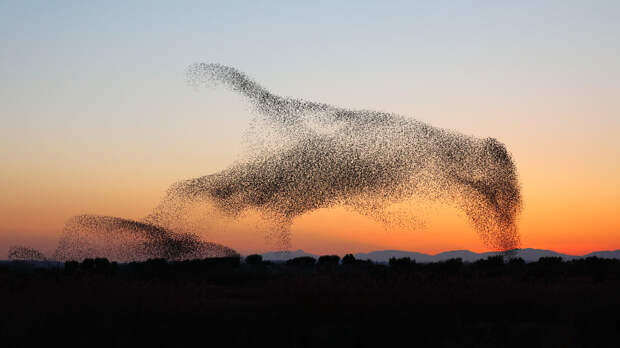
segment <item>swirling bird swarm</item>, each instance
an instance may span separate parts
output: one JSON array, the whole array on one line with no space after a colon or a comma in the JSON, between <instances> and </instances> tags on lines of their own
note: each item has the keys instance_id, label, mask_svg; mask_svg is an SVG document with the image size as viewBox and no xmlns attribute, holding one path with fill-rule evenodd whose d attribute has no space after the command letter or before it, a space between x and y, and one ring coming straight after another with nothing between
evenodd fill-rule
<instances>
[{"instance_id":1,"label":"swirling bird swarm","mask_svg":"<svg viewBox=\"0 0 620 348\"><path fill-rule=\"evenodd\" d=\"M264 132L278 139L263 139L274 144L221 172L175 183L168 191L166 197L147 220L153 224L169 225L193 202L210 202L223 212L234 217L247 210L256 210L268 214L277 223L284 246L288 244L290 226L294 218L317 209L342 205L389 225L404 219L389 213L389 206L411 199L431 200L454 205L464 211L486 245L497 250L516 249L520 243L516 220L521 208L521 198L517 172L511 156L502 143L492 138L481 139L438 128L396 114L364 110L351 110L330 105L275 95L236 69L222 64L193 64L187 69L188 81L195 86L220 84L244 96L250 102L262 122Z\"/></svg>"},{"instance_id":2,"label":"swirling bird swarm","mask_svg":"<svg viewBox=\"0 0 620 348\"><path fill-rule=\"evenodd\" d=\"M37 250L32 248L21 246L13 246L9 248L8 255L8 259L12 261L46 261L47 259L44 254Z\"/></svg>"},{"instance_id":3,"label":"swirling bird swarm","mask_svg":"<svg viewBox=\"0 0 620 348\"><path fill-rule=\"evenodd\" d=\"M79 260L89 257L106 257L120 261L141 260L155 257L175 260L236 255L235 250L216 244L202 241L189 221L197 206L207 203L226 215L236 217L249 210L257 211L273 222L283 250L289 246L290 227L294 218L317 209L338 206L345 206L390 226L397 225L410 226L416 212L411 210L403 214L395 214L389 209L396 204L410 200L423 200L455 205L466 214L486 245L497 250L516 249L520 243L516 222L521 206L521 197L516 168L505 146L493 138L480 139L439 128L395 114L364 110L351 110L330 105L275 95L234 68L218 64L193 64L187 70L188 81L195 86L221 84L242 95L251 103L258 117L256 125L257 148L245 160L217 173L174 183L168 190L164 199L143 222L114 217L87 215L75 216L66 223L54 260ZM14 246L10 256L15 259L45 259L43 254L33 249Z\"/></svg>"},{"instance_id":4,"label":"swirling bird swarm","mask_svg":"<svg viewBox=\"0 0 620 348\"><path fill-rule=\"evenodd\" d=\"M90 215L82 215L71 218L67 223L53 258L57 260L81 260L85 258L104 257L114 260L129 261L145 260L151 258L161 258L172 260L194 259L212 257L220 257L236 255L235 251L229 248L218 244L201 241L196 235L188 233L179 233L151 224L117 217Z\"/></svg>"}]
</instances>

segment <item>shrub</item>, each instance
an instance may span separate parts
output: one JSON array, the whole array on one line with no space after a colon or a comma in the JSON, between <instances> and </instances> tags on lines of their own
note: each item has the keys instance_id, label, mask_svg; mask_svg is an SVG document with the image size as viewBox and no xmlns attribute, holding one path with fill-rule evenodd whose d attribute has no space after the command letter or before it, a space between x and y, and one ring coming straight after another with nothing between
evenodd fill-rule
<instances>
[{"instance_id":1,"label":"shrub","mask_svg":"<svg viewBox=\"0 0 620 348\"><path fill-rule=\"evenodd\" d=\"M401 269L404 268L408 268L413 264L415 263L415 259L413 262L410 257L397 258L393 257L389 259L389 263L390 267Z\"/></svg>"},{"instance_id":2,"label":"shrub","mask_svg":"<svg viewBox=\"0 0 620 348\"><path fill-rule=\"evenodd\" d=\"M563 263L563 259L560 257L540 257L538 261L539 264L543 265L552 266L559 265Z\"/></svg>"},{"instance_id":3,"label":"shrub","mask_svg":"<svg viewBox=\"0 0 620 348\"><path fill-rule=\"evenodd\" d=\"M509 259L508 264L513 267L517 266L519 267L525 265L525 261L523 258L519 257L514 257Z\"/></svg>"},{"instance_id":4,"label":"shrub","mask_svg":"<svg viewBox=\"0 0 620 348\"><path fill-rule=\"evenodd\" d=\"M289 265L306 266L310 266L315 265L316 261L313 257L307 256L301 256L303 257L298 257L288 260L287 263Z\"/></svg>"},{"instance_id":5,"label":"shrub","mask_svg":"<svg viewBox=\"0 0 620 348\"><path fill-rule=\"evenodd\" d=\"M350 264L354 264L356 261L356 259L353 254L346 254L342 259L342 263L343 265Z\"/></svg>"},{"instance_id":6,"label":"shrub","mask_svg":"<svg viewBox=\"0 0 620 348\"><path fill-rule=\"evenodd\" d=\"M78 270L80 266L80 264L76 261L66 261L65 263L64 270L67 272L74 272Z\"/></svg>"},{"instance_id":7,"label":"shrub","mask_svg":"<svg viewBox=\"0 0 620 348\"><path fill-rule=\"evenodd\" d=\"M262 255L256 254L251 254L253 255L248 255L245 259L245 263L253 265L260 264L262 263Z\"/></svg>"},{"instance_id":8,"label":"shrub","mask_svg":"<svg viewBox=\"0 0 620 348\"><path fill-rule=\"evenodd\" d=\"M239 266L241 262L241 258L239 254L235 256L220 257L210 258L206 258L200 261L202 266L212 267L219 268L234 268Z\"/></svg>"},{"instance_id":9,"label":"shrub","mask_svg":"<svg viewBox=\"0 0 620 348\"><path fill-rule=\"evenodd\" d=\"M85 271L91 271L95 269L95 260L91 258L85 258L82 262L80 266L81 269Z\"/></svg>"},{"instance_id":10,"label":"shrub","mask_svg":"<svg viewBox=\"0 0 620 348\"><path fill-rule=\"evenodd\" d=\"M324 255L319 257L318 262L319 265L337 265L340 261L340 257L337 255Z\"/></svg>"},{"instance_id":11,"label":"shrub","mask_svg":"<svg viewBox=\"0 0 620 348\"><path fill-rule=\"evenodd\" d=\"M474 264L477 266L484 268L489 268L502 267L504 264L504 257L501 255L498 255L494 256L490 256L486 258L488 259L483 259L477 260Z\"/></svg>"},{"instance_id":12,"label":"shrub","mask_svg":"<svg viewBox=\"0 0 620 348\"><path fill-rule=\"evenodd\" d=\"M452 258L442 262L441 265L440 270L441 268L444 272L451 273L458 273L462 268L464 264L463 263L462 258Z\"/></svg>"}]
</instances>

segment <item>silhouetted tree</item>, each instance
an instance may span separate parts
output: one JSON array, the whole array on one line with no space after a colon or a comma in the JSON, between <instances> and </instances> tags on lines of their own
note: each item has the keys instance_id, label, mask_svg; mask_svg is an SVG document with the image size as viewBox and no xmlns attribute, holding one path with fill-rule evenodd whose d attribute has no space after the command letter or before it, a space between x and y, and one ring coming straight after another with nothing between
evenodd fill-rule
<instances>
[{"instance_id":1,"label":"silhouetted tree","mask_svg":"<svg viewBox=\"0 0 620 348\"><path fill-rule=\"evenodd\" d=\"M94 261L94 270L96 273L105 274L111 274L113 271L113 265L111 264L107 258L95 258Z\"/></svg>"},{"instance_id":2,"label":"silhouetted tree","mask_svg":"<svg viewBox=\"0 0 620 348\"><path fill-rule=\"evenodd\" d=\"M228 268L234 268L239 266L241 262L241 258L240 254L235 256L224 257L206 258L202 260L203 264L211 267Z\"/></svg>"},{"instance_id":3,"label":"silhouetted tree","mask_svg":"<svg viewBox=\"0 0 620 348\"><path fill-rule=\"evenodd\" d=\"M80 264L76 261L66 261L64 267L65 272L71 273L75 272L80 269Z\"/></svg>"},{"instance_id":4,"label":"silhouetted tree","mask_svg":"<svg viewBox=\"0 0 620 348\"><path fill-rule=\"evenodd\" d=\"M253 255L248 255L245 259L245 263L248 264L254 265L263 263L262 262L262 258L263 259L262 255L256 254L251 254Z\"/></svg>"},{"instance_id":5,"label":"silhouetted tree","mask_svg":"<svg viewBox=\"0 0 620 348\"><path fill-rule=\"evenodd\" d=\"M301 256L303 257L298 257L288 260L287 263L288 265L305 266L310 266L315 265L316 261L313 257L307 256Z\"/></svg>"},{"instance_id":6,"label":"silhouetted tree","mask_svg":"<svg viewBox=\"0 0 620 348\"><path fill-rule=\"evenodd\" d=\"M342 264L345 265L350 264L354 264L356 261L356 259L353 254L346 254L342 259Z\"/></svg>"},{"instance_id":7,"label":"silhouetted tree","mask_svg":"<svg viewBox=\"0 0 620 348\"><path fill-rule=\"evenodd\" d=\"M562 257L541 257L536 263L532 264L532 271L529 273L544 279L548 282L554 280L563 275L564 271L564 263Z\"/></svg>"},{"instance_id":8,"label":"silhouetted tree","mask_svg":"<svg viewBox=\"0 0 620 348\"><path fill-rule=\"evenodd\" d=\"M80 269L84 270L85 271L93 271L95 268L95 260L91 258L85 258L80 265Z\"/></svg>"},{"instance_id":9,"label":"silhouetted tree","mask_svg":"<svg viewBox=\"0 0 620 348\"><path fill-rule=\"evenodd\" d=\"M581 264L575 268L580 269L581 273L586 275L590 275L594 281L600 282L605 280L614 273L614 268L616 271L617 277L620 278L620 267L618 267L620 263L619 259L606 259L597 257L588 257L584 259L580 260L573 261L573 263L579 262L577 263Z\"/></svg>"},{"instance_id":10,"label":"silhouetted tree","mask_svg":"<svg viewBox=\"0 0 620 348\"><path fill-rule=\"evenodd\" d=\"M490 256L485 259L478 260L473 264L474 268L480 271L489 276L499 276L505 272L505 264L503 255L497 255L493 256Z\"/></svg>"},{"instance_id":11,"label":"silhouetted tree","mask_svg":"<svg viewBox=\"0 0 620 348\"><path fill-rule=\"evenodd\" d=\"M337 255L324 255L319 257L318 262L319 265L336 265L339 263L340 259L341 258Z\"/></svg>"},{"instance_id":12,"label":"silhouetted tree","mask_svg":"<svg viewBox=\"0 0 620 348\"><path fill-rule=\"evenodd\" d=\"M559 265L563 263L563 259L561 257L557 257L551 256L553 257L540 257L538 261L539 264L541 265L550 266L554 266Z\"/></svg>"},{"instance_id":13,"label":"silhouetted tree","mask_svg":"<svg viewBox=\"0 0 620 348\"><path fill-rule=\"evenodd\" d=\"M487 269L486 268L500 267L504 265L504 257L501 255L496 255L494 256L489 256L485 259L481 259L476 261L474 265Z\"/></svg>"},{"instance_id":14,"label":"silhouetted tree","mask_svg":"<svg viewBox=\"0 0 620 348\"><path fill-rule=\"evenodd\" d=\"M523 258L519 257L513 257L509 259L508 264L509 266L513 268L517 267L521 267L525 265L525 261Z\"/></svg>"},{"instance_id":15,"label":"silhouetted tree","mask_svg":"<svg viewBox=\"0 0 620 348\"><path fill-rule=\"evenodd\" d=\"M393 257L389 259L389 265L392 267L401 268L405 268L409 267L412 264L412 261L410 257L397 258ZM413 261L414 264L416 262L414 261Z\"/></svg>"},{"instance_id":16,"label":"silhouetted tree","mask_svg":"<svg viewBox=\"0 0 620 348\"><path fill-rule=\"evenodd\" d=\"M464 264L463 263L462 258L451 258L440 263L440 269L445 272L447 273L454 274L459 272L462 268Z\"/></svg>"},{"instance_id":17,"label":"silhouetted tree","mask_svg":"<svg viewBox=\"0 0 620 348\"><path fill-rule=\"evenodd\" d=\"M170 265L166 259L162 258L152 258L142 263L138 264L138 269L141 275L148 277L163 278L167 277L170 271Z\"/></svg>"}]
</instances>

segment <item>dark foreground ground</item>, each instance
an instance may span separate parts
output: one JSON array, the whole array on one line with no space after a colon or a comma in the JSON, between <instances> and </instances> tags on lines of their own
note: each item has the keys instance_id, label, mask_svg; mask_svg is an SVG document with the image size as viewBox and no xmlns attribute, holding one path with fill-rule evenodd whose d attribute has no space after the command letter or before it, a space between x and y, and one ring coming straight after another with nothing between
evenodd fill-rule
<instances>
[{"instance_id":1,"label":"dark foreground ground","mask_svg":"<svg viewBox=\"0 0 620 348\"><path fill-rule=\"evenodd\" d=\"M102 260L88 260L81 264L69 263L63 268L41 269L24 262L16 262L0 265L0 347L38 346L79 346L88 347L141 346L306 347L570 347L620 347L620 264L617 260L590 259L567 262L552 258L526 264L518 260L504 261L499 257L467 265L457 260L424 265L412 263L406 259L392 260L391 265L379 265L347 259L344 265L324 258L319 265L308 259L295 261L288 264L246 263L234 258L172 263L159 260L119 265Z\"/></svg>"}]
</instances>

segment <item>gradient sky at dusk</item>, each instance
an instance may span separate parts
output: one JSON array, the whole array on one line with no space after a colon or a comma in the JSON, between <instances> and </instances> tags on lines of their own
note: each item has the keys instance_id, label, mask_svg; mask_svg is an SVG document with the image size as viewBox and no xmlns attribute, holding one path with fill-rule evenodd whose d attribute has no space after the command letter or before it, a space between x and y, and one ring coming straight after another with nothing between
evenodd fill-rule
<instances>
[{"instance_id":1,"label":"gradient sky at dusk","mask_svg":"<svg viewBox=\"0 0 620 348\"><path fill-rule=\"evenodd\" d=\"M73 215L87 213L141 219L157 204L167 187L177 180L214 173L243 158L243 135L251 116L239 97L223 90L194 90L185 83L185 67L195 62L219 62L239 68L276 93L353 108L393 112L475 136L498 138L512 152L522 183L524 206L519 225L524 246L578 254L600 249L620 249L620 63L620 1L453 1L403 2L356 1L335 3L329 1L295 2L273 1L221 2L121 1L0 1L0 163L0 259L11 244L24 244L48 251L54 248L65 221ZM399 249L433 253L454 249L487 250L462 214L451 208L438 207L427 218L427 228L413 231L386 230L380 224L340 208L320 210L297 219L292 229L293 248L319 253ZM274 249L254 228L250 217L237 224L216 224L206 238L244 252Z\"/></svg>"}]
</instances>

